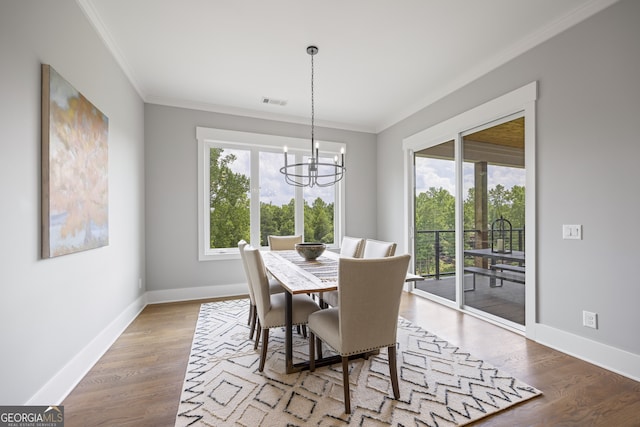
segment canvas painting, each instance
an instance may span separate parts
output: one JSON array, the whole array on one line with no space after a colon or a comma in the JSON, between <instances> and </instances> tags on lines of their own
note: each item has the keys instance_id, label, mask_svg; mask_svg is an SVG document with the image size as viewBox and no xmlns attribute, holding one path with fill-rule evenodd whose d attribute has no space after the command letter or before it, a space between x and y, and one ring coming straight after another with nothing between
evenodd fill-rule
<instances>
[{"instance_id":1,"label":"canvas painting","mask_svg":"<svg viewBox=\"0 0 640 427\"><path fill-rule=\"evenodd\" d=\"M42 64L42 257L50 258L109 245L108 215L108 118L49 65Z\"/></svg>"}]
</instances>

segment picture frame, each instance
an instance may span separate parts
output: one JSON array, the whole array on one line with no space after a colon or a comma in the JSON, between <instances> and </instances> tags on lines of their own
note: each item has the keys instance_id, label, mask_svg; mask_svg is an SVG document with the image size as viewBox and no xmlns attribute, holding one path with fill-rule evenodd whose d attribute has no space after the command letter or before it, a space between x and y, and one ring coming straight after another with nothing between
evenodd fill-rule
<instances>
[{"instance_id":1,"label":"picture frame","mask_svg":"<svg viewBox=\"0 0 640 427\"><path fill-rule=\"evenodd\" d=\"M42 258L50 258L106 246L109 242L108 163L108 118L48 64L42 64L42 123L41 166Z\"/></svg>"}]
</instances>

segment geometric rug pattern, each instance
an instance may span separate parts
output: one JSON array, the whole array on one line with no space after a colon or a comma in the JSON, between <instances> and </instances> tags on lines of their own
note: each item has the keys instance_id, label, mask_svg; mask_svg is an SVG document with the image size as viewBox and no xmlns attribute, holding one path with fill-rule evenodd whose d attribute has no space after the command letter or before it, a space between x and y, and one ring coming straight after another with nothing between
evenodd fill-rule
<instances>
[{"instance_id":1,"label":"geometric rug pattern","mask_svg":"<svg viewBox=\"0 0 640 427\"><path fill-rule=\"evenodd\" d=\"M176 426L367 426L459 426L467 424L539 395L540 391L484 362L404 319L399 317L397 351L400 398L394 401L389 374L386 349L367 359L356 359L349 363L349 376L352 414L344 414L342 364L317 368L313 373L306 371L288 375L284 373L284 327L270 330L269 355L263 372L258 371L260 348L254 350L247 323L249 303L247 299L207 303L201 306L176 419ZM294 331L294 362L308 360L308 341Z\"/></svg>"}]
</instances>

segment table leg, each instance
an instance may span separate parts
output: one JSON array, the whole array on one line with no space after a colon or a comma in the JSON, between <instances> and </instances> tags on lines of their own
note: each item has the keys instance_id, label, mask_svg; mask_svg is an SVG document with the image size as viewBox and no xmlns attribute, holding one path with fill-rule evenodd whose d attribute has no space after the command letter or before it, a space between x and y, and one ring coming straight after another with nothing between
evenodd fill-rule
<instances>
[{"instance_id":1,"label":"table leg","mask_svg":"<svg viewBox=\"0 0 640 427\"><path fill-rule=\"evenodd\" d=\"M288 374L294 372L293 365L293 354L292 345L293 341L292 330L292 294L289 292L285 292L285 351L286 373Z\"/></svg>"}]
</instances>

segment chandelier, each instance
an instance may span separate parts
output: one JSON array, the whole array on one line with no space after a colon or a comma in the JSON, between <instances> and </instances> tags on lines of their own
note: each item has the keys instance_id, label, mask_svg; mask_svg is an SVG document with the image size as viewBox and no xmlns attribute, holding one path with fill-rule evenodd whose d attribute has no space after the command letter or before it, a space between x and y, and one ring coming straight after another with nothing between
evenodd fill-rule
<instances>
[{"instance_id":1,"label":"chandelier","mask_svg":"<svg viewBox=\"0 0 640 427\"><path fill-rule=\"evenodd\" d=\"M333 185L340 181L344 176L346 169L344 165L344 148L341 148L340 158L340 163L338 163L338 156L335 156L332 163L324 160L322 162L319 155L319 144L315 142L314 127L315 112L314 109L314 57L318 52L317 46L307 46L307 52L311 57L311 151L310 156L307 162L289 164L288 159L287 146L284 147L284 166L280 168L280 172L284 175L286 182L291 185L301 187L328 187Z\"/></svg>"}]
</instances>

